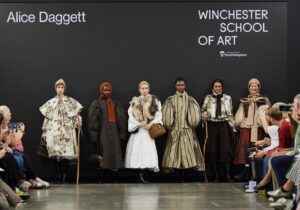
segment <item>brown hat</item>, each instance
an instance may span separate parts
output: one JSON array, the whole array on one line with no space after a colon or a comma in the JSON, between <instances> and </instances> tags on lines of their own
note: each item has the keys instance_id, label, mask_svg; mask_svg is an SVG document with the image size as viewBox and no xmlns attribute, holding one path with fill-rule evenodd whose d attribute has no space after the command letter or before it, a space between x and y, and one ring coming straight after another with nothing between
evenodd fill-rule
<instances>
[{"instance_id":1,"label":"brown hat","mask_svg":"<svg viewBox=\"0 0 300 210\"><path fill-rule=\"evenodd\" d=\"M260 82L257 78L253 78L249 80L248 87L249 88L251 84L256 84L260 87L259 88L261 87Z\"/></svg>"},{"instance_id":2,"label":"brown hat","mask_svg":"<svg viewBox=\"0 0 300 210\"><path fill-rule=\"evenodd\" d=\"M57 80L55 84L55 89L57 86L58 85L64 85L64 86L66 90L66 84L63 79L58 79L60 80Z\"/></svg>"}]
</instances>

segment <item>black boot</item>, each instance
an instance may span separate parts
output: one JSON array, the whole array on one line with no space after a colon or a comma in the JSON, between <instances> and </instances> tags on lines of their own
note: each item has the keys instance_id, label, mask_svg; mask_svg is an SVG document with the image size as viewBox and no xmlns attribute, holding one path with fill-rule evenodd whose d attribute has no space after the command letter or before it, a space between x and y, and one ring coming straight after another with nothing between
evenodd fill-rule
<instances>
[{"instance_id":1,"label":"black boot","mask_svg":"<svg viewBox=\"0 0 300 210\"><path fill-rule=\"evenodd\" d=\"M180 182L180 171L176 169L174 169L174 178L175 178L174 182L176 183Z\"/></svg>"},{"instance_id":2,"label":"black boot","mask_svg":"<svg viewBox=\"0 0 300 210\"><path fill-rule=\"evenodd\" d=\"M66 182L66 174L64 172L61 177L61 181L60 182L61 184L65 184Z\"/></svg>"},{"instance_id":3,"label":"black boot","mask_svg":"<svg viewBox=\"0 0 300 210\"><path fill-rule=\"evenodd\" d=\"M144 176L145 178L145 171L143 170L142 169L139 173L139 182L145 184L149 184L150 182L145 180Z\"/></svg>"},{"instance_id":4,"label":"black boot","mask_svg":"<svg viewBox=\"0 0 300 210\"><path fill-rule=\"evenodd\" d=\"M57 178L55 182L55 183L60 184L61 182L61 164L60 160L55 159L57 160L55 160L55 165L57 174Z\"/></svg>"},{"instance_id":5,"label":"black boot","mask_svg":"<svg viewBox=\"0 0 300 210\"><path fill-rule=\"evenodd\" d=\"M101 168L99 172L99 176L98 183L100 184L104 182L104 170L102 169Z\"/></svg>"},{"instance_id":6,"label":"black boot","mask_svg":"<svg viewBox=\"0 0 300 210\"><path fill-rule=\"evenodd\" d=\"M216 162L215 164L214 162L213 167L215 175L214 183L215 182L219 182L220 181L219 178L218 166Z\"/></svg>"},{"instance_id":7,"label":"black boot","mask_svg":"<svg viewBox=\"0 0 300 210\"><path fill-rule=\"evenodd\" d=\"M244 168L243 172L239 175L235 176L234 177L235 180L238 181L249 181L250 167L249 165L246 165Z\"/></svg>"},{"instance_id":8,"label":"black boot","mask_svg":"<svg viewBox=\"0 0 300 210\"><path fill-rule=\"evenodd\" d=\"M226 176L225 174L226 177L225 178L227 182L233 182L232 178L231 180L230 171L230 163L225 163L224 166L225 164L225 168Z\"/></svg>"},{"instance_id":9,"label":"black boot","mask_svg":"<svg viewBox=\"0 0 300 210\"><path fill-rule=\"evenodd\" d=\"M70 161L67 159L62 159L60 162L61 179L60 182L61 184L65 184L66 182L66 177L68 173L70 165Z\"/></svg>"},{"instance_id":10,"label":"black boot","mask_svg":"<svg viewBox=\"0 0 300 210\"><path fill-rule=\"evenodd\" d=\"M185 169L181 170L180 181L182 183L186 182L185 181L185 170L183 170Z\"/></svg>"},{"instance_id":11,"label":"black boot","mask_svg":"<svg viewBox=\"0 0 300 210\"><path fill-rule=\"evenodd\" d=\"M113 181L114 183L118 183L118 171L116 170L114 170L112 171L113 175Z\"/></svg>"}]
</instances>

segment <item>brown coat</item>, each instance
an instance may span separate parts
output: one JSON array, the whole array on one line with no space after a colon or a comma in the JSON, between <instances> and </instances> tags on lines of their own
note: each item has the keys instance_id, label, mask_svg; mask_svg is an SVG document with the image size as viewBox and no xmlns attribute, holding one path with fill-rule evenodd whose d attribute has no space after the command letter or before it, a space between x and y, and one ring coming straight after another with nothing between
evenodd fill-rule
<instances>
[{"instance_id":1,"label":"brown coat","mask_svg":"<svg viewBox=\"0 0 300 210\"><path fill-rule=\"evenodd\" d=\"M112 100L115 109L116 123L112 123L108 122L108 110L107 105L105 100L94 100L90 106L88 112L88 129L91 141L96 143L98 154L102 156L103 160L103 165L101 166L105 169L117 169L123 167L123 157L121 147L121 141L125 140L127 132L127 127L126 122L127 122L125 110L121 104Z\"/></svg>"}]
</instances>

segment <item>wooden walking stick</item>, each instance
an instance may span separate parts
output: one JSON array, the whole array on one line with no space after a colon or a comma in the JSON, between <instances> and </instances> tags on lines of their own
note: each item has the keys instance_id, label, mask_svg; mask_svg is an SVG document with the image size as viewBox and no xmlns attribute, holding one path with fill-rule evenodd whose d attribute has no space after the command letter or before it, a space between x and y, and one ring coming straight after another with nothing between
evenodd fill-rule
<instances>
[{"instance_id":1,"label":"wooden walking stick","mask_svg":"<svg viewBox=\"0 0 300 210\"><path fill-rule=\"evenodd\" d=\"M205 138L203 150L204 161L205 163L205 161L206 153L205 155L206 151L206 146L208 138L208 128L207 121L205 121ZM205 178L205 182L208 182L206 173L206 169L204 172Z\"/></svg>"},{"instance_id":2,"label":"wooden walking stick","mask_svg":"<svg viewBox=\"0 0 300 210\"><path fill-rule=\"evenodd\" d=\"M77 169L76 182L77 186L79 184L80 168L80 136L81 128L78 128L77 140L78 142L78 148L77 153L78 151L77 164Z\"/></svg>"}]
</instances>

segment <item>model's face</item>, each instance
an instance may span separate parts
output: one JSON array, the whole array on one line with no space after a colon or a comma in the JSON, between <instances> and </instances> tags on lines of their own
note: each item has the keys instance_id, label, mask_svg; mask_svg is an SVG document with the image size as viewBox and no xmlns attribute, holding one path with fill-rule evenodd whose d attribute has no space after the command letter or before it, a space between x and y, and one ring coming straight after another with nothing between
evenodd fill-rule
<instances>
[{"instance_id":1,"label":"model's face","mask_svg":"<svg viewBox=\"0 0 300 210\"><path fill-rule=\"evenodd\" d=\"M149 94L149 86L146 84L142 84L139 89L140 94L143 96L145 96Z\"/></svg>"},{"instance_id":2,"label":"model's face","mask_svg":"<svg viewBox=\"0 0 300 210\"><path fill-rule=\"evenodd\" d=\"M215 92L217 94L221 94L222 92L222 84L219 82L215 82L213 86L213 92Z\"/></svg>"},{"instance_id":3,"label":"model's face","mask_svg":"<svg viewBox=\"0 0 300 210\"><path fill-rule=\"evenodd\" d=\"M175 86L177 91L181 93L183 93L185 91L186 85L184 81L177 81Z\"/></svg>"},{"instance_id":4,"label":"model's face","mask_svg":"<svg viewBox=\"0 0 300 210\"><path fill-rule=\"evenodd\" d=\"M259 88L258 84L250 84L249 89L250 96L251 95L253 95L259 93Z\"/></svg>"},{"instance_id":5,"label":"model's face","mask_svg":"<svg viewBox=\"0 0 300 210\"><path fill-rule=\"evenodd\" d=\"M111 94L110 88L108 86L104 86L103 90L102 91L103 95L107 98L109 98Z\"/></svg>"},{"instance_id":6,"label":"model's face","mask_svg":"<svg viewBox=\"0 0 300 210\"><path fill-rule=\"evenodd\" d=\"M58 96L63 96L65 91L65 86L61 84L58 84L56 87L56 92Z\"/></svg>"}]
</instances>

